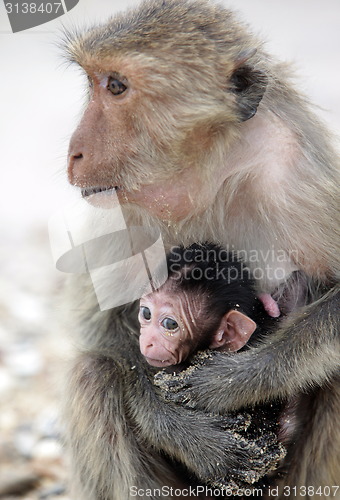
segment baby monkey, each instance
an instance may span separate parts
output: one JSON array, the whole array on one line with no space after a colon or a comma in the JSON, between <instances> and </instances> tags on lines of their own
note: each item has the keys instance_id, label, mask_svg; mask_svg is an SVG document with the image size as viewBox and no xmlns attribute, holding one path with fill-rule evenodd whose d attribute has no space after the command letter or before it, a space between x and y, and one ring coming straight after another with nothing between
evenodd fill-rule
<instances>
[{"instance_id":1,"label":"baby monkey","mask_svg":"<svg viewBox=\"0 0 340 500\"><path fill-rule=\"evenodd\" d=\"M275 323L274 317L278 317L280 313L277 304L269 294L256 295L254 283L249 270L235 255L214 244L205 243L203 244L194 244L189 247L174 247L167 256L168 280L157 290L141 297L139 314L140 330L140 349L147 362L154 367L165 367L182 364L196 351L208 348L222 351L235 352L245 347L252 337L251 343Z\"/></svg>"},{"instance_id":2,"label":"baby monkey","mask_svg":"<svg viewBox=\"0 0 340 500\"><path fill-rule=\"evenodd\" d=\"M220 246L208 243L194 244L189 247L174 247L167 256L168 280L155 291L141 297L139 314L140 330L140 349L147 362L154 367L171 368L171 372L176 371L183 373L187 369L196 369L209 353L203 350L208 348L222 351L235 352L256 342L262 334L267 333L276 322L280 312L274 299L269 294L262 294L258 297L255 292L255 284L248 268L233 253L229 253ZM233 471L227 471L224 478L210 476L209 485L222 490L227 489L238 492L250 485L263 489L267 487L267 474L276 469L287 452L279 441L280 427L280 418L282 405L278 402L251 409L251 414L244 412L244 419L237 422L237 417L232 427L235 436L241 442L245 437L253 439L263 448L266 460L252 465L252 471L249 475L236 471L239 478L238 486L233 482ZM161 388L166 378L158 378L159 372L154 379L155 384ZM197 350L203 351L196 355Z\"/></svg>"}]
</instances>

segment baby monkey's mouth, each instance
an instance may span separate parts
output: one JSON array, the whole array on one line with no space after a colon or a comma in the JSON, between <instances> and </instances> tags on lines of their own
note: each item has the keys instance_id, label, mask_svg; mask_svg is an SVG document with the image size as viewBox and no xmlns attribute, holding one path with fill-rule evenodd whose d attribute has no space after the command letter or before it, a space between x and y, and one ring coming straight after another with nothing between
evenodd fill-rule
<instances>
[{"instance_id":1,"label":"baby monkey's mouth","mask_svg":"<svg viewBox=\"0 0 340 500\"><path fill-rule=\"evenodd\" d=\"M82 188L81 191L82 197L86 198L87 197L97 193L114 191L117 192L122 188L118 186L109 186L103 187L97 186L99 187L90 187Z\"/></svg>"},{"instance_id":2,"label":"baby monkey's mouth","mask_svg":"<svg viewBox=\"0 0 340 500\"><path fill-rule=\"evenodd\" d=\"M174 361L170 360L160 360L147 357L145 357L146 361L152 366L157 367L166 367L175 364Z\"/></svg>"}]
</instances>

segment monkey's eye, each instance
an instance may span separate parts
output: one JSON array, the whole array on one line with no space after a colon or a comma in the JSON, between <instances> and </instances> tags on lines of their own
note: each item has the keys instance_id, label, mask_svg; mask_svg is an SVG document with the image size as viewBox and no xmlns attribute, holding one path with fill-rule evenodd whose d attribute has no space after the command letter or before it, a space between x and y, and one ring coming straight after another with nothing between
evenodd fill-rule
<instances>
[{"instance_id":1,"label":"monkey's eye","mask_svg":"<svg viewBox=\"0 0 340 500\"><path fill-rule=\"evenodd\" d=\"M146 320L150 320L151 318L151 312L149 308L145 306L144 306L140 308L141 316Z\"/></svg>"},{"instance_id":2,"label":"monkey's eye","mask_svg":"<svg viewBox=\"0 0 340 500\"><path fill-rule=\"evenodd\" d=\"M110 77L108 81L107 88L113 95L119 95L123 93L127 90L127 86L122 82L119 80L112 77Z\"/></svg>"},{"instance_id":3,"label":"monkey's eye","mask_svg":"<svg viewBox=\"0 0 340 500\"><path fill-rule=\"evenodd\" d=\"M174 319L170 318L164 318L161 324L166 330L175 330L178 328L178 324Z\"/></svg>"}]
</instances>

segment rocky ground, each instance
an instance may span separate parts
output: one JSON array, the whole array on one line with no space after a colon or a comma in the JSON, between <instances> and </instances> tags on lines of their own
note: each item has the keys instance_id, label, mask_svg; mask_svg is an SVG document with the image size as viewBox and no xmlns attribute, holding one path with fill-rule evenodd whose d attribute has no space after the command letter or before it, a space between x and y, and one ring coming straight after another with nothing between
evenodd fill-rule
<instances>
[{"instance_id":1,"label":"rocky ground","mask_svg":"<svg viewBox=\"0 0 340 500\"><path fill-rule=\"evenodd\" d=\"M32 231L28 238L18 238L12 235L2 235L0 250L0 414L0 500L21 499L30 500L55 499L64 500L68 499L66 492L67 469L59 439L60 427L58 420L61 395L61 379L66 367L65 362L69 355L69 347L63 330L58 322L57 297L63 276L54 271L45 230Z\"/></svg>"}]
</instances>

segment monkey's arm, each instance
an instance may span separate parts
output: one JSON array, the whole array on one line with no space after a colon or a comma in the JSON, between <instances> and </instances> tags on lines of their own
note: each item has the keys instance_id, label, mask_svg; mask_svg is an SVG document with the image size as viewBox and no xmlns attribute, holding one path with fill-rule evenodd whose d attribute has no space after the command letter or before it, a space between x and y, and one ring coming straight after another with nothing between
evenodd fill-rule
<instances>
[{"instance_id":1,"label":"monkey's arm","mask_svg":"<svg viewBox=\"0 0 340 500\"><path fill-rule=\"evenodd\" d=\"M223 416L209 414L175 405L171 403L165 404L146 375L146 369L141 369L134 383L135 394L141 393L140 404L136 404L135 396L127 395L125 399L128 410L128 416L137 428L144 441L153 447L161 448L171 457L183 464L198 477L200 481L209 483L213 482L232 488L248 487L273 469L284 454L284 450L278 442L276 433L264 425L263 432L257 435L249 436L246 432L252 418L246 413L231 414Z\"/></svg>"},{"instance_id":2,"label":"monkey's arm","mask_svg":"<svg viewBox=\"0 0 340 500\"><path fill-rule=\"evenodd\" d=\"M245 352L230 356L213 352L212 358L194 372L162 381L162 387L166 389L166 398L181 404L185 403L192 407L223 412L281 397L285 398L295 394L298 390L307 390L313 386L325 384L340 368L339 288L335 287L319 300L308 306L298 315L292 315L275 333L270 335L262 345Z\"/></svg>"}]
</instances>

